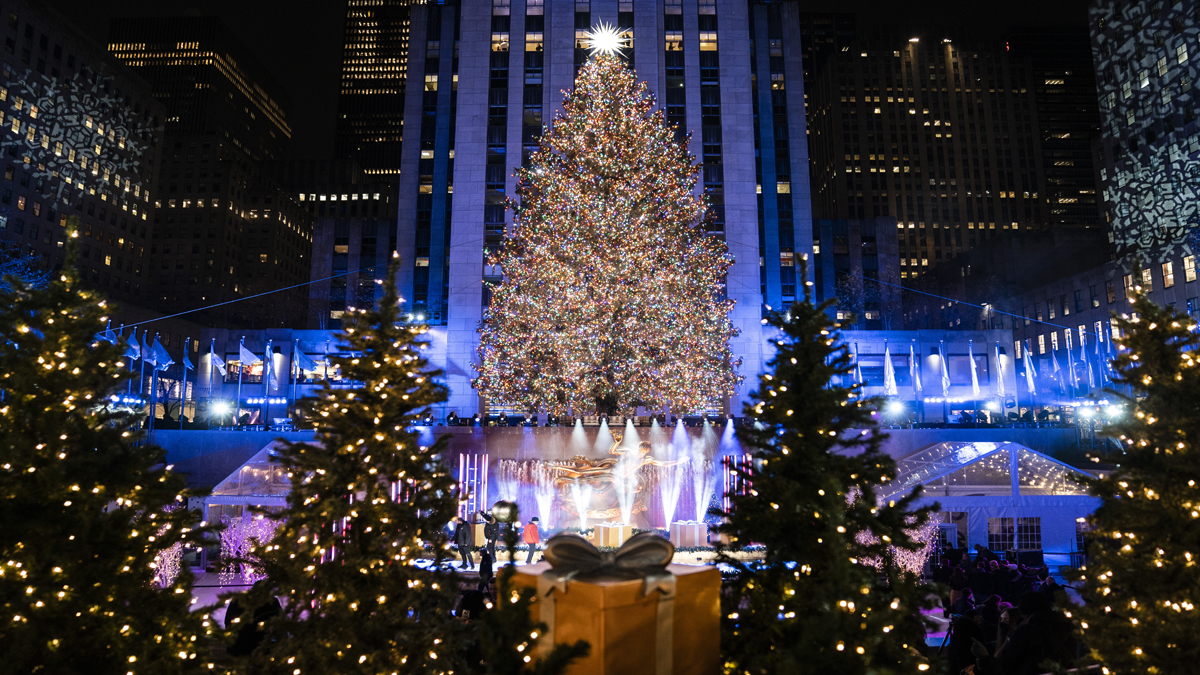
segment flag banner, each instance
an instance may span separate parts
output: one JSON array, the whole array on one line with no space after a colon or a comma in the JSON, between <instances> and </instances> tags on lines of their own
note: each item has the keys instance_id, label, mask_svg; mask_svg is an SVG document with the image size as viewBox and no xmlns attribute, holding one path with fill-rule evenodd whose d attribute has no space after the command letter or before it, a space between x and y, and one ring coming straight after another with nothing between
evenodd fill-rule
<instances>
[{"instance_id":1,"label":"flag banner","mask_svg":"<svg viewBox=\"0 0 1200 675\"><path fill-rule=\"evenodd\" d=\"M105 329L107 330L96 333L94 337L99 341L106 341L113 345L118 343L119 339L116 333L112 331L110 325Z\"/></svg>"},{"instance_id":2,"label":"flag banner","mask_svg":"<svg viewBox=\"0 0 1200 675\"><path fill-rule=\"evenodd\" d=\"M183 363L185 370L185 372L189 370L194 370L195 368L193 364L190 360L187 354L187 348L185 347L183 355Z\"/></svg>"},{"instance_id":3,"label":"flag banner","mask_svg":"<svg viewBox=\"0 0 1200 675\"><path fill-rule=\"evenodd\" d=\"M943 397L949 397L950 379L948 372L948 367L946 358L942 344L939 344L938 351L941 370L941 381Z\"/></svg>"},{"instance_id":4,"label":"flag banner","mask_svg":"<svg viewBox=\"0 0 1200 675\"><path fill-rule=\"evenodd\" d=\"M263 362L262 360L253 353L247 349L244 345L239 345L239 354L242 366L253 366Z\"/></svg>"},{"instance_id":5,"label":"flag banner","mask_svg":"<svg viewBox=\"0 0 1200 675\"><path fill-rule=\"evenodd\" d=\"M1027 340L1025 344L1024 355L1024 360L1026 375L1026 382L1028 391L1031 395L1036 394L1035 379L1037 375L1034 366L1031 355L1029 341Z\"/></svg>"},{"instance_id":6,"label":"flag banner","mask_svg":"<svg viewBox=\"0 0 1200 675\"><path fill-rule=\"evenodd\" d=\"M1086 364L1087 380L1089 389L1093 389L1096 387L1095 376L1091 361L1088 356L1086 350L1086 342L1085 333L1081 332L1080 335L1080 359Z\"/></svg>"},{"instance_id":7,"label":"flag banner","mask_svg":"<svg viewBox=\"0 0 1200 675\"><path fill-rule=\"evenodd\" d=\"M1061 390L1063 382L1062 383L1061 369L1057 359L1056 351L1052 349L1051 351L1052 361L1052 374L1057 389Z\"/></svg>"},{"instance_id":8,"label":"flag banner","mask_svg":"<svg viewBox=\"0 0 1200 675\"><path fill-rule=\"evenodd\" d=\"M968 352L971 377L972 392L974 397L978 398L980 394L980 390L976 363L973 352L973 341L969 340L968 345L969 354Z\"/></svg>"},{"instance_id":9,"label":"flag banner","mask_svg":"<svg viewBox=\"0 0 1200 675\"><path fill-rule=\"evenodd\" d=\"M157 370L164 371L174 362L167 351L162 345L156 336L153 345L152 350L154 354L154 361L152 361Z\"/></svg>"},{"instance_id":10,"label":"flag banner","mask_svg":"<svg viewBox=\"0 0 1200 675\"><path fill-rule=\"evenodd\" d=\"M226 377L227 370L226 363L221 357L212 352L211 356L212 364L220 373L222 377Z\"/></svg>"},{"instance_id":11,"label":"flag banner","mask_svg":"<svg viewBox=\"0 0 1200 675\"><path fill-rule=\"evenodd\" d=\"M996 341L995 356L998 374L996 390L996 395L1002 398L1006 397L1006 392L1005 377L1001 358L999 341Z\"/></svg>"},{"instance_id":12,"label":"flag banner","mask_svg":"<svg viewBox=\"0 0 1200 675\"><path fill-rule=\"evenodd\" d=\"M898 393L895 374L895 370L890 357L890 349L885 341L884 364L884 394L887 396L898 396Z\"/></svg>"},{"instance_id":13,"label":"flag banner","mask_svg":"<svg viewBox=\"0 0 1200 675\"><path fill-rule=\"evenodd\" d=\"M295 354L297 366L302 370L311 372L316 371L318 367L316 362L298 349Z\"/></svg>"},{"instance_id":14,"label":"flag banner","mask_svg":"<svg viewBox=\"0 0 1200 675\"><path fill-rule=\"evenodd\" d=\"M910 374L912 378L913 385L915 392L919 394L923 392L923 388L920 376L920 364L915 355L915 350L914 346L910 344Z\"/></svg>"},{"instance_id":15,"label":"flag banner","mask_svg":"<svg viewBox=\"0 0 1200 675\"><path fill-rule=\"evenodd\" d=\"M154 366L154 355L145 340L147 331L144 331L140 339L140 350L141 358L146 362Z\"/></svg>"},{"instance_id":16,"label":"flag banner","mask_svg":"<svg viewBox=\"0 0 1200 675\"><path fill-rule=\"evenodd\" d=\"M269 392L272 387L278 389L277 371L274 365L272 341L268 340L264 354L264 364L263 375L264 391Z\"/></svg>"},{"instance_id":17,"label":"flag banner","mask_svg":"<svg viewBox=\"0 0 1200 675\"><path fill-rule=\"evenodd\" d=\"M141 348L136 337L137 330L135 328L127 340L127 349L125 353L125 357L135 360L140 358L142 353Z\"/></svg>"},{"instance_id":18,"label":"flag banner","mask_svg":"<svg viewBox=\"0 0 1200 675\"><path fill-rule=\"evenodd\" d=\"M858 347L857 343L854 343L854 349L853 353L854 357L854 382L861 387L864 383L858 354ZM861 396L863 391L861 388L859 394Z\"/></svg>"}]
</instances>

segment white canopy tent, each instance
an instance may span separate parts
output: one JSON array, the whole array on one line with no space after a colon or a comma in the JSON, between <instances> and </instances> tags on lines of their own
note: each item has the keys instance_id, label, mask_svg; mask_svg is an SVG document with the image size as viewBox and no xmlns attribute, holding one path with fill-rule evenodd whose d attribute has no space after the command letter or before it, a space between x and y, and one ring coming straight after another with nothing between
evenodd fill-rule
<instances>
[{"instance_id":1,"label":"white canopy tent","mask_svg":"<svg viewBox=\"0 0 1200 675\"><path fill-rule=\"evenodd\" d=\"M1099 498L1091 497L1077 479L1083 472L1020 444L1002 442L944 442L930 446L898 460L898 476L888 489L881 490L880 499L887 500L909 492L919 484L925 487L919 506L937 502L946 522L957 523L967 542L958 541L960 547L971 548L978 544L997 551L1039 551L1048 558L1064 556L1056 561L1066 564L1070 554L1078 551L1081 535L1086 527L1085 519L1099 506Z\"/></svg>"},{"instance_id":2,"label":"white canopy tent","mask_svg":"<svg viewBox=\"0 0 1200 675\"><path fill-rule=\"evenodd\" d=\"M239 516L244 514L247 506L273 507L278 508L286 505L286 499L291 487L286 469L274 460L279 441L266 446L217 485L205 500L205 520L211 521L223 516Z\"/></svg>"}]
</instances>

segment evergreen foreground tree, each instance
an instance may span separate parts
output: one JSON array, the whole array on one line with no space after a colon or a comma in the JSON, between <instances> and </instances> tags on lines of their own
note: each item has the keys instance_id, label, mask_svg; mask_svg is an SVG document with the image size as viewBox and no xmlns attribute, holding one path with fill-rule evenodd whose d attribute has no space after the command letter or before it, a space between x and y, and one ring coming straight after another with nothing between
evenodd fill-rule
<instances>
[{"instance_id":1,"label":"evergreen foreground tree","mask_svg":"<svg viewBox=\"0 0 1200 675\"><path fill-rule=\"evenodd\" d=\"M422 446L414 427L427 409L446 400L447 389L435 381L441 372L431 368L424 355L426 327L401 323L393 264L385 278L383 295L377 308L347 312L343 339L350 356L330 356L344 379L360 383L355 389L335 389L326 384L318 397L304 401L318 425L317 443L287 443L280 457L293 482L286 509L272 516L280 523L273 541L257 550L269 582L250 593L245 605L259 607L272 596L287 596L281 617L267 622L267 642L250 657L249 672L294 675L354 674L517 673L500 667L514 662L540 675L561 672L562 652L545 666L521 657L536 629L528 614L528 597L493 608L500 623L477 635L485 624L460 622L451 614L464 580L442 568L448 556L447 525L457 512L458 487L440 458L449 437L442 435L432 445ZM473 654L492 658L483 666L467 657Z\"/></svg>"},{"instance_id":2,"label":"evergreen foreground tree","mask_svg":"<svg viewBox=\"0 0 1200 675\"><path fill-rule=\"evenodd\" d=\"M737 379L728 340L737 333L728 317L733 302L724 298L722 282L731 262L722 239L704 235L705 202L695 191L699 167L656 108L653 95L613 53L599 53L585 64L551 129L546 130L528 168L519 169L513 224L502 250L490 259L502 268L505 280L495 287L481 330L479 390L488 396L527 408L553 412L620 411L640 406L688 411L700 409L732 391Z\"/></svg>"},{"instance_id":3,"label":"evergreen foreground tree","mask_svg":"<svg viewBox=\"0 0 1200 675\"><path fill-rule=\"evenodd\" d=\"M915 578L893 565L890 547L913 551L924 547L906 532L926 523L930 509L909 510L919 491L883 504L877 501L877 488L896 477L895 463L880 449L883 437L877 426L877 400L859 400L860 386L839 386L853 370L851 360L825 305L814 307L806 287L806 302L794 304L785 317L774 315L769 322L782 332L769 374L762 375L756 403L745 410L760 423L738 434L754 455L754 470L742 475L752 481L753 492L732 497L731 508L719 530L736 547L756 543L766 547L762 562L738 561L721 546L721 560L737 570L724 595L722 645L727 674L758 675L785 673L919 673L931 667L913 648L924 641L925 628L918 614L927 601Z\"/></svg>"},{"instance_id":4,"label":"evergreen foreground tree","mask_svg":"<svg viewBox=\"0 0 1200 675\"><path fill-rule=\"evenodd\" d=\"M286 443L280 458L293 483L286 508L273 516L280 522L273 541L259 552L269 583L252 593L246 606L259 606L269 594L287 597L282 615L268 624L267 644L255 652L251 672L297 675L463 672L456 660L463 647L463 629L450 613L458 592L454 574L435 569L447 557L445 527L457 512L455 483L437 455L445 448L445 436L431 446L422 446L414 429L420 413L447 397L423 354L425 327L401 323L393 267L386 276L384 295L376 308L347 311L342 339L349 356L329 356L343 378L360 384L352 389L335 389L327 382L317 397L302 402L317 423L316 443ZM434 559L433 571L414 564L420 559Z\"/></svg>"},{"instance_id":5,"label":"evergreen foreground tree","mask_svg":"<svg viewBox=\"0 0 1200 675\"><path fill-rule=\"evenodd\" d=\"M1121 349L1114 363L1116 384L1132 386L1134 398L1125 400L1128 408L1109 433L1119 439L1123 449L1104 458L1118 467L1100 479L1090 481L1091 492L1103 501L1093 517L1094 528L1087 547L1087 566L1079 572L1085 604L1077 610L1085 642L1094 658L1114 674L1195 672L1200 658L1200 388L1200 341L1195 320L1158 306L1139 292L1133 304L1133 317L1114 319L1125 337L1117 339Z\"/></svg>"},{"instance_id":6,"label":"evergreen foreground tree","mask_svg":"<svg viewBox=\"0 0 1200 675\"><path fill-rule=\"evenodd\" d=\"M182 542L198 540L202 532L193 513L182 507L188 497L182 477L164 466L165 451L147 444L136 445L135 415L108 409L108 396L121 379L122 349L94 336L104 328L110 309L99 295L81 288L72 266L76 250L74 220L69 230L67 266L59 278L37 290L10 276L10 289L0 294L0 670L11 673L76 673L119 674L208 672L208 616L191 612L191 575L186 569L161 589L154 582L158 557Z\"/></svg>"}]
</instances>

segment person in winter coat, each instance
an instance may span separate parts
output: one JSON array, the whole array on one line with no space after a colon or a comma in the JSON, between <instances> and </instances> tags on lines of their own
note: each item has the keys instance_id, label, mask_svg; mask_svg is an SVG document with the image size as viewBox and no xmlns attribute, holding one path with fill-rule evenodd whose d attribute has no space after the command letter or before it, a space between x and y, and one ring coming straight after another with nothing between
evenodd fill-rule
<instances>
[{"instance_id":1,"label":"person in winter coat","mask_svg":"<svg viewBox=\"0 0 1200 675\"><path fill-rule=\"evenodd\" d=\"M493 564L493 558L486 546L481 552L479 566L479 577L481 581L485 583L490 581L494 577Z\"/></svg>"},{"instance_id":2,"label":"person in winter coat","mask_svg":"<svg viewBox=\"0 0 1200 675\"><path fill-rule=\"evenodd\" d=\"M239 599L234 599L227 608L224 620L226 629L240 624L234 644L228 647L227 653L236 656L248 656L266 639L266 632L263 626L266 621L281 614L282 608L278 599L272 596L266 603L253 609L247 617L247 610ZM260 580L255 583L255 589L260 589L267 584L266 580Z\"/></svg>"},{"instance_id":3,"label":"person in winter coat","mask_svg":"<svg viewBox=\"0 0 1200 675\"><path fill-rule=\"evenodd\" d=\"M522 535L522 540L528 547L528 554L526 564L531 564L538 549L538 545L540 542L540 534L538 528L539 518L533 517L528 525L525 526Z\"/></svg>"},{"instance_id":4,"label":"person in winter coat","mask_svg":"<svg viewBox=\"0 0 1200 675\"><path fill-rule=\"evenodd\" d=\"M1069 668L1073 664L1077 649L1074 624L1060 612L1055 611L1042 593L1034 592L1022 595L1019 610L1025 621L1015 628L1005 643L997 651L994 657L986 656L986 649L979 644L973 650L978 658L976 663L977 671L983 675L1038 675L1047 671L1040 665L1048 660L1064 668Z\"/></svg>"},{"instance_id":5,"label":"person in winter coat","mask_svg":"<svg viewBox=\"0 0 1200 675\"><path fill-rule=\"evenodd\" d=\"M968 583L973 593L974 597L981 600L993 594L992 585L992 578L989 570L987 561L980 560L976 563L976 567L969 574L968 579Z\"/></svg>"},{"instance_id":6,"label":"person in winter coat","mask_svg":"<svg viewBox=\"0 0 1200 675\"><path fill-rule=\"evenodd\" d=\"M966 667L975 663L975 657L971 651L975 640L985 642L985 633L983 629L981 615L976 610L969 610L955 620L951 628L948 650L947 661L950 667L948 672L954 675L958 675Z\"/></svg>"},{"instance_id":7,"label":"person in winter coat","mask_svg":"<svg viewBox=\"0 0 1200 675\"><path fill-rule=\"evenodd\" d=\"M963 588L962 595L951 605L951 614L964 615L969 611L975 609L975 602L972 591L970 587Z\"/></svg>"},{"instance_id":8,"label":"person in winter coat","mask_svg":"<svg viewBox=\"0 0 1200 675\"><path fill-rule=\"evenodd\" d=\"M473 569L475 566L472 551L474 544L474 536L473 525L459 516L456 520L456 525L453 536L454 543L457 545L461 558L460 569Z\"/></svg>"},{"instance_id":9,"label":"person in winter coat","mask_svg":"<svg viewBox=\"0 0 1200 675\"><path fill-rule=\"evenodd\" d=\"M951 608L962 596L964 589L968 588L968 583L966 575L961 568L955 567L951 572L948 584L951 590L950 603Z\"/></svg>"},{"instance_id":10,"label":"person in winter coat","mask_svg":"<svg viewBox=\"0 0 1200 675\"><path fill-rule=\"evenodd\" d=\"M486 511L479 511L484 521L483 533L486 541L486 547L493 561L495 561L497 541L500 535L500 525L496 518Z\"/></svg>"}]
</instances>

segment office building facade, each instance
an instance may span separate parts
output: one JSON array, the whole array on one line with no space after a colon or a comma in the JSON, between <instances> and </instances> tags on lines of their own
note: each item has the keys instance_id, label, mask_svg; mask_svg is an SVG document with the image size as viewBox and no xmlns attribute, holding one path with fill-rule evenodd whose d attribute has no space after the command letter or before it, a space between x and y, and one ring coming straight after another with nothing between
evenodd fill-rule
<instances>
[{"instance_id":1,"label":"office building facade","mask_svg":"<svg viewBox=\"0 0 1200 675\"><path fill-rule=\"evenodd\" d=\"M147 84L90 42L51 9L13 1L0 10L0 32L6 47L0 58L0 140L3 179L0 183L0 242L16 253L39 256L44 269L58 268L64 261L67 218L80 218L78 268L83 280L121 302L141 302L149 292L149 253L156 198L155 182L162 139L163 107L155 101Z\"/></svg>"},{"instance_id":2,"label":"office building facade","mask_svg":"<svg viewBox=\"0 0 1200 675\"><path fill-rule=\"evenodd\" d=\"M1084 27L1076 28L1018 28L1009 34L1006 44L1010 58L1026 61L1032 70L1032 86L1041 141L1041 159L1049 228L1094 229L1099 236L1103 229L1097 210L1097 186L1091 146L1099 135L1100 120L1095 77L1088 34Z\"/></svg>"},{"instance_id":3,"label":"office building facade","mask_svg":"<svg viewBox=\"0 0 1200 675\"><path fill-rule=\"evenodd\" d=\"M817 78L816 91L810 94L816 214L822 218L867 219L888 216L897 219L902 279L916 278L963 251L981 245L1006 230L1041 228L1048 222L1041 145L1031 67L1027 62L1010 59L1004 52L942 34L902 35L894 31L882 31L834 54Z\"/></svg>"},{"instance_id":4,"label":"office building facade","mask_svg":"<svg viewBox=\"0 0 1200 675\"><path fill-rule=\"evenodd\" d=\"M702 183L712 208L709 235L724 238L735 261L727 277L727 294L737 302L732 319L741 332L731 346L748 378L737 399L753 388L763 360L760 321L765 304L777 307L796 297L796 256L812 251L799 13L794 5L718 0L671 0L641 3L606 0L469 0L411 7L408 58L409 73L421 75L423 86L405 87L406 142L402 149L398 210L398 246L405 265L400 274L402 296L411 299L411 310L447 326L446 372L456 414L475 414L482 404L470 385L476 359L477 329L489 301L484 281L499 281L498 270L485 268L485 250L503 246L510 215L503 205L514 189L513 171L535 151L542 128L552 121L587 54L585 34L600 22L616 26L632 41L625 54L640 79L648 82L669 122L691 136L691 150L702 165Z\"/></svg>"},{"instance_id":5,"label":"office building facade","mask_svg":"<svg viewBox=\"0 0 1200 675\"><path fill-rule=\"evenodd\" d=\"M1194 232L1200 221L1200 130L1196 122L1196 94L1193 89L1200 74L1200 4L1192 0L1178 2L1097 0L1089 6L1089 20L1101 115L1101 134L1095 148L1101 197L1101 213L1110 230L1110 239L1121 258L1140 256L1149 265L1164 263L1195 251Z\"/></svg>"},{"instance_id":6,"label":"office building facade","mask_svg":"<svg viewBox=\"0 0 1200 675\"><path fill-rule=\"evenodd\" d=\"M396 175L400 173L400 161L405 119L405 93L408 81L409 24L414 0L347 0L335 143L337 157L357 160L369 175ZM419 72L416 87L422 86Z\"/></svg>"},{"instance_id":7,"label":"office building facade","mask_svg":"<svg viewBox=\"0 0 1200 675\"><path fill-rule=\"evenodd\" d=\"M310 282L307 288L308 305L307 328L314 330L335 330L341 328L343 316L349 307L372 307L382 292L380 281L384 278L397 246L396 217L396 180L394 176L369 174L354 160L294 161L271 164L271 168L277 180L294 193L313 221L313 240ZM423 321L426 317L414 314L410 320Z\"/></svg>"},{"instance_id":8,"label":"office building facade","mask_svg":"<svg viewBox=\"0 0 1200 675\"><path fill-rule=\"evenodd\" d=\"M834 318L847 328L871 330L897 330L904 326L901 299L898 229L893 218L882 217L871 220L814 220L812 265L815 297L818 302L836 298L837 302L830 310Z\"/></svg>"},{"instance_id":9,"label":"office building facade","mask_svg":"<svg viewBox=\"0 0 1200 675\"><path fill-rule=\"evenodd\" d=\"M166 106L164 157L159 169L155 237L153 244L155 293L152 305L165 311L181 311L252 296L307 282L310 269L311 218L295 196L270 179L262 163L281 158L288 149L291 132L278 90L249 52L218 19L210 17L119 19L111 26L109 51L150 83L156 98ZM231 321L257 327L301 324L306 314L306 293L302 288L226 307L213 314L213 321Z\"/></svg>"}]
</instances>

